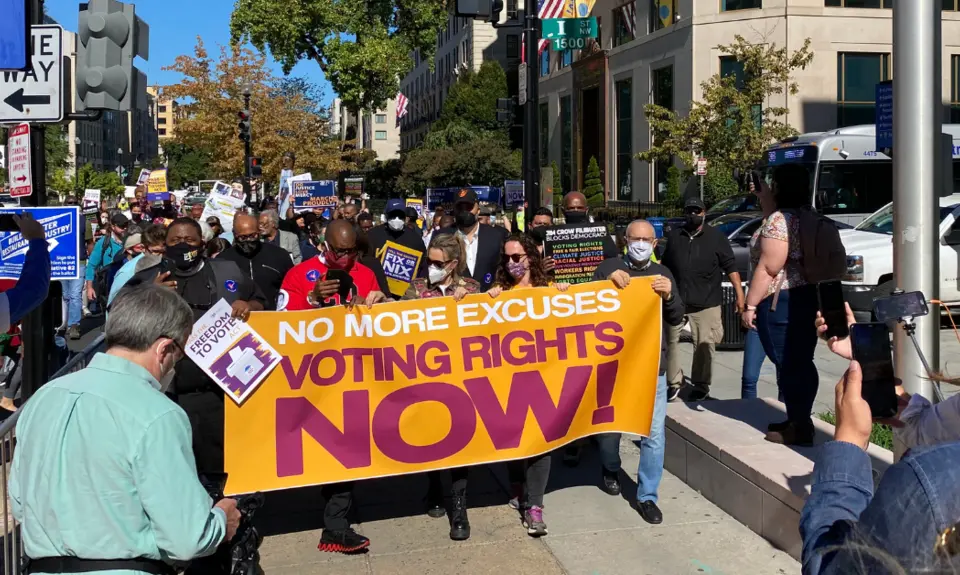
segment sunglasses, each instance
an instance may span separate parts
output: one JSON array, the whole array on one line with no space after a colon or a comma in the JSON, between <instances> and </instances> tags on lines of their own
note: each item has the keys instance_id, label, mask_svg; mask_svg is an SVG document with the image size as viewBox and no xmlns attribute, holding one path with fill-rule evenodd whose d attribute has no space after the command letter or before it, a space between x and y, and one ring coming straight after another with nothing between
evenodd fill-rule
<instances>
[{"instance_id":1,"label":"sunglasses","mask_svg":"<svg viewBox=\"0 0 960 575\"><path fill-rule=\"evenodd\" d=\"M527 254L505 254L506 257L515 263L519 263L523 261L527 258Z\"/></svg>"},{"instance_id":2,"label":"sunglasses","mask_svg":"<svg viewBox=\"0 0 960 575\"><path fill-rule=\"evenodd\" d=\"M445 261L428 259L428 264L432 266L434 266L438 268L442 268L449 264L452 260Z\"/></svg>"},{"instance_id":3,"label":"sunglasses","mask_svg":"<svg viewBox=\"0 0 960 575\"><path fill-rule=\"evenodd\" d=\"M330 247L330 251L337 257L343 257L352 255L358 252L356 247L351 248L337 249Z\"/></svg>"},{"instance_id":4,"label":"sunglasses","mask_svg":"<svg viewBox=\"0 0 960 575\"><path fill-rule=\"evenodd\" d=\"M254 234L240 235L236 235L234 239L241 241L254 241L260 238L260 233L252 233Z\"/></svg>"}]
</instances>

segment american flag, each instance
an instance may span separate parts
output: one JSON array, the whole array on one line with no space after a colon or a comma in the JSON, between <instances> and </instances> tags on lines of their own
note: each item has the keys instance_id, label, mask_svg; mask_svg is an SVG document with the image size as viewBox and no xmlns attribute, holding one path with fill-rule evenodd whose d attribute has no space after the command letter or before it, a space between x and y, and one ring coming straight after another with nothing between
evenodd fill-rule
<instances>
[{"instance_id":1,"label":"american flag","mask_svg":"<svg viewBox=\"0 0 960 575\"><path fill-rule=\"evenodd\" d=\"M624 25L631 37L635 39L637 37L636 32L636 1L632 1L620 7L621 17Z\"/></svg>"},{"instance_id":2,"label":"american flag","mask_svg":"<svg viewBox=\"0 0 960 575\"><path fill-rule=\"evenodd\" d=\"M538 0L538 18L542 19L553 18L559 18L563 16L565 4L569 0ZM548 46L550 40L540 38L538 49L538 54L542 53L544 49ZM521 61L526 61L526 51L523 47L525 46L525 35L521 35Z\"/></svg>"},{"instance_id":3,"label":"american flag","mask_svg":"<svg viewBox=\"0 0 960 575\"><path fill-rule=\"evenodd\" d=\"M408 106L409 102L406 96L399 92L396 97L396 114L398 121L405 116L408 112Z\"/></svg>"}]
</instances>

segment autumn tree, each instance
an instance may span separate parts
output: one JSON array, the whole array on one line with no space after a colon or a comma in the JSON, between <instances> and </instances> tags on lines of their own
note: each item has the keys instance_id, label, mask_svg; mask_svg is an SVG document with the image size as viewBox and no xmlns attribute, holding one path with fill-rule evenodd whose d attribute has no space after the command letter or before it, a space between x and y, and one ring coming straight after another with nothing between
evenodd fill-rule
<instances>
[{"instance_id":1,"label":"autumn tree","mask_svg":"<svg viewBox=\"0 0 960 575\"><path fill-rule=\"evenodd\" d=\"M300 60L309 60L317 63L347 108L352 111L380 109L398 93L399 81L413 66L411 55L417 49L427 61L431 61L436 50L436 37L447 21L450 4L443 0L237 0L231 17L231 32L234 45L241 45L248 41L262 52L268 50L288 74Z\"/></svg>"},{"instance_id":2,"label":"autumn tree","mask_svg":"<svg viewBox=\"0 0 960 575\"><path fill-rule=\"evenodd\" d=\"M755 166L767 145L797 133L785 120L789 110L785 107L771 105L770 100L784 94L795 95L800 91L793 74L809 65L813 58L809 38L799 50L791 52L772 43L752 44L737 34L732 44L717 46L720 52L733 58L742 69L742 73L722 75L716 74L701 84L702 99L690 102L690 112L684 116L655 104L645 105L645 115L651 126L653 146L637 155L640 160L652 163L678 158L689 168L695 164L694 153L699 153L710 162L710 170L729 176L733 169L748 169Z\"/></svg>"},{"instance_id":3,"label":"autumn tree","mask_svg":"<svg viewBox=\"0 0 960 575\"><path fill-rule=\"evenodd\" d=\"M124 190L124 186L118 174L114 171L99 171L90 164L85 164L75 170L73 174L67 175L63 167L48 171L48 186L54 191L64 194L73 193L81 196L86 189L99 189L104 197L111 197L120 195Z\"/></svg>"},{"instance_id":4,"label":"autumn tree","mask_svg":"<svg viewBox=\"0 0 960 575\"><path fill-rule=\"evenodd\" d=\"M316 177L333 178L342 169L344 160L337 144L326 141L327 120L310 100L310 86L293 87L270 72L262 55L243 47L219 47L219 57L212 58L199 38L193 56L179 56L173 65L163 69L180 73L183 77L180 83L164 87L163 96L180 100L184 117L177 122L176 141L187 148L209 154L209 178L230 179L240 177L244 169L244 147L238 136L238 113L244 106L243 87L248 85L251 93L252 133L253 154L263 158L263 176L266 181L277 182L281 169L281 156L289 150L297 154L297 171L310 172Z\"/></svg>"}]
</instances>

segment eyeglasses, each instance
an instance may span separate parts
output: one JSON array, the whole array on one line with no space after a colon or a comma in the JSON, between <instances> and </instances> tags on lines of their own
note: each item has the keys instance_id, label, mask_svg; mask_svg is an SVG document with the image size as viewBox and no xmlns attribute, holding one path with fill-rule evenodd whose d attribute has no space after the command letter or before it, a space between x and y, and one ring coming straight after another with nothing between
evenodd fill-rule
<instances>
[{"instance_id":1,"label":"eyeglasses","mask_svg":"<svg viewBox=\"0 0 960 575\"><path fill-rule=\"evenodd\" d=\"M351 255L357 253L357 248L355 247L350 248L336 249L330 246L330 250L336 257L343 257Z\"/></svg>"},{"instance_id":2,"label":"eyeglasses","mask_svg":"<svg viewBox=\"0 0 960 575\"><path fill-rule=\"evenodd\" d=\"M505 254L506 257L511 260L515 263L519 263L523 261L527 258L527 254Z\"/></svg>"},{"instance_id":3,"label":"eyeglasses","mask_svg":"<svg viewBox=\"0 0 960 575\"><path fill-rule=\"evenodd\" d=\"M428 264L432 266L434 266L438 268L442 268L449 264L452 260L442 261L444 260L436 260L428 259Z\"/></svg>"},{"instance_id":4,"label":"eyeglasses","mask_svg":"<svg viewBox=\"0 0 960 575\"><path fill-rule=\"evenodd\" d=\"M260 233L251 233L253 234L239 235L235 235L235 239L239 241L254 241L260 238Z\"/></svg>"},{"instance_id":5,"label":"eyeglasses","mask_svg":"<svg viewBox=\"0 0 960 575\"><path fill-rule=\"evenodd\" d=\"M702 208L696 207L686 208L685 213L688 215L699 215L703 214L704 210Z\"/></svg>"},{"instance_id":6,"label":"eyeglasses","mask_svg":"<svg viewBox=\"0 0 960 575\"><path fill-rule=\"evenodd\" d=\"M165 252L165 246L156 246L154 247L148 247L144 250L148 253L152 255L158 255L162 256Z\"/></svg>"}]
</instances>

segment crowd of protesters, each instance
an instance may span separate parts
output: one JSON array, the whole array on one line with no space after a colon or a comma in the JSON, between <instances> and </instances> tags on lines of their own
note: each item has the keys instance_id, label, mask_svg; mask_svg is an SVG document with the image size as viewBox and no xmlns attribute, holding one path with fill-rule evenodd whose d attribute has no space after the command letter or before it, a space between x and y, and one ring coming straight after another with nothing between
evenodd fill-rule
<instances>
[{"instance_id":1,"label":"crowd of protesters","mask_svg":"<svg viewBox=\"0 0 960 575\"><path fill-rule=\"evenodd\" d=\"M377 305L390 301L485 294L494 299L513 289L532 287L565 291L570 286L553 280L553 261L544 254L543 229L555 224L551 210L540 209L522 232L465 188L446 209L437 209L421 227L418 213L399 199L389 199L382 214L373 214L361 203L343 203L327 214L319 210L279 215L277 203L267 199L255 210L239 210L229 226L193 207L180 216L173 205L152 206L138 198L123 209L103 206L83 239L86 262L83 284L64 283L65 332L74 339L82 313L110 311L106 326L108 350L87 369L96 372L97 386L82 388L89 377L77 374L46 387L26 406L11 480L14 511L24 523L24 545L29 556L47 557L136 558L150 564L207 554L236 529L236 505L228 500L213 507L196 483L196 475L223 473L224 392L181 351L190 325L223 298L241 320L258 310L295 311L350 304ZM650 435L635 441L640 451L637 492L630 497L638 514L650 524L663 522L658 495L664 462L666 407L689 381L687 401L709 401L716 345L722 340L721 287L729 280L746 334L742 396L755 398L757 374L764 359L773 363L788 420L770 423L766 440L789 445L812 446L814 437L810 414L819 383L814 358L817 334L825 331L811 282L806 281L797 214L809 197L806 171L786 169L776 172L771 182L750 179L749 190L760 198L764 219L751 241L751 287L745 294L728 239L704 222L705 206L698 197L684 202L684 224L659 239L651 223L637 219L626 228L618 250L612 237L594 277L623 289L636 277L655 277L651 287L662 303L661 357ZM933 406L921 398L904 396L899 433L915 451L888 471L875 496L866 449L872 417L860 394L861 368L855 361L837 386L837 437L819 451L811 494L801 518L804 573L875 573L895 564L910 572L950 558L932 553L935 544L960 548L960 537L951 531L960 514L956 482L960 432L960 399ZM149 542L112 540L107 548L97 546L107 535L95 529L64 535L43 517L55 505L79 515L97 517L97 510L68 496L76 488L121 497L128 486L149 475L155 494L114 521L119 528L152 532ZM509 463L510 503L530 537L548 534L543 497L550 480L552 453ZM426 474L424 510L432 518L450 517L450 539L470 538L467 491L469 467ZM354 484L325 484L321 551L353 553L371 544L349 524ZM92 467L98 461L132 459L123 465L127 479L84 477L84 484L56 488L44 474L65 464L55 460L59 452L70 452L71 464ZM403 293L392 293L379 260L387 242L424 254L413 280ZM595 437L601 460L601 488L613 497L621 494L620 434ZM580 225L591 219L585 196L573 191L563 198L564 225ZM685 375L679 357L680 333L688 324L694 347L692 369ZM563 462L578 466L583 440L565 448ZM182 508L164 508L156 502L176 488ZM828 347L843 358L852 359L848 341L831 340ZM41 502L36 485L58 494ZM339 289L344 272L352 280L349 292ZM93 420L112 422L86 435ZM146 312L146 322L128 316ZM52 416L59 426L40 424ZM101 442L115 451L97 452ZM156 429L145 421L163 421Z\"/></svg>"}]
</instances>

